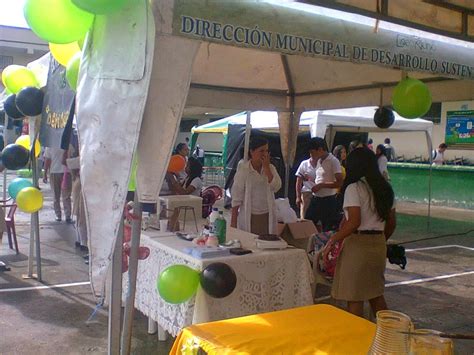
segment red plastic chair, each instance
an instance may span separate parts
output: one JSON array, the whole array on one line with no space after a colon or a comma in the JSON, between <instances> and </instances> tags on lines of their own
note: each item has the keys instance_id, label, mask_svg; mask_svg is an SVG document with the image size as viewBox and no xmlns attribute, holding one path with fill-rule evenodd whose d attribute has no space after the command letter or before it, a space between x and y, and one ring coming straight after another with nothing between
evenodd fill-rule
<instances>
[{"instance_id":1,"label":"red plastic chair","mask_svg":"<svg viewBox=\"0 0 474 355\"><path fill-rule=\"evenodd\" d=\"M5 221L7 234L8 238L9 248L15 250L17 255L18 254L19 254L18 242L17 240L15 224L14 216L16 211L17 207L16 203L13 203L9 204L3 203L2 206L4 209L9 208L8 212L5 217Z\"/></svg>"}]
</instances>

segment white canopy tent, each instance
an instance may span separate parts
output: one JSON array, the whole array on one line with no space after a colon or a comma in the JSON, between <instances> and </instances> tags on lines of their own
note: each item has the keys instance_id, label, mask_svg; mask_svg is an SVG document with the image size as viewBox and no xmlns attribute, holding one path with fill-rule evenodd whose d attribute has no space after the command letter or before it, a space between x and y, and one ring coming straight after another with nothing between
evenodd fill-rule
<instances>
[{"instance_id":1,"label":"white canopy tent","mask_svg":"<svg viewBox=\"0 0 474 355\"><path fill-rule=\"evenodd\" d=\"M428 156L431 156L432 146L432 138L433 122L421 119L405 119L394 112L395 117L395 121L393 125L387 129L378 128L374 123L373 116L377 107L364 107L358 108L319 111L311 124L311 136L326 137L329 147L332 146L336 132L418 132L416 131L425 133L427 144ZM302 116L310 115L312 112L305 112Z\"/></svg>"}]
</instances>

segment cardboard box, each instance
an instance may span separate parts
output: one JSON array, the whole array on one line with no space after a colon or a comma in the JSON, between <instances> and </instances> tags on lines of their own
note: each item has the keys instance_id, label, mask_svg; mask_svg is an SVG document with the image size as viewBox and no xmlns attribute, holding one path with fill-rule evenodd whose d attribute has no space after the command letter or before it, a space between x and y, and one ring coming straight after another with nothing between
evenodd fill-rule
<instances>
[{"instance_id":1,"label":"cardboard box","mask_svg":"<svg viewBox=\"0 0 474 355\"><path fill-rule=\"evenodd\" d=\"M316 227L315 227L313 222L309 220L298 220L297 222L288 224L278 223L277 233L281 237L289 244L301 249L307 249L308 238L314 235L317 231Z\"/></svg>"}]
</instances>

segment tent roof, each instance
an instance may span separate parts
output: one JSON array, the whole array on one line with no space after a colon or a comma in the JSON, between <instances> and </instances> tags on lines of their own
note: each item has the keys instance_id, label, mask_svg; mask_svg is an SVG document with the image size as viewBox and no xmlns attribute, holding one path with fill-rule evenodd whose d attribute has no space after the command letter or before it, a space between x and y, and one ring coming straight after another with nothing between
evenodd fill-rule
<instances>
[{"instance_id":1,"label":"tent roof","mask_svg":"<svg viewBox=\"0 0 474 355\"><path fill-rule=\"evenodd\" d=\"M340 130L372 132L381 131L421 131L428 132L431 136L433 122L421 119L407 119L403 118L394 112L395 116L395 122L389 129L381 129L376 126L373 121L374 112L377 108L375 105L370 107L339 109L335 110L313 111L304 112L301 116L299 126L301 131L308 130L311 126L311 132L313 136L324 136L327 128L330 126L335 127ZM226 134L228 129L228 124L246 124L246 112L241 113L212 122L193 128L192 133L221 133ZM277 112L271 111L256 111L251 113L251 124L252 128L267 130L278 130L278 116Z\"/></svg>"},{"instance_id":2,"label":"tent roof","mask_svg":"<svg viewBox=\"0 0 474 355\"><path fill-rule=\"evenodd\" d=\"M228 129L228 125L239 125L237 124L245 125L247 116L245 111L240 113L212 122L191 129L193 133L220 133L227 134ZM278 121L278 114L274 111L255 111L251 113L251 121L250 121L252 128L267 130L277 130L279 126ZM308 130L314 116L309 116L300 120L300 130Z\"/></svg>"},{"instance_id":3,"label":"tent roof","mask_svg":"<svg viewBox=\"0 0 474 355\"><path fill-rule=\"evenodd\" d=\"M367 107L319 111L311 125L311 136L317 136L324 137L328 127L335 127L337 131L349 131L370 132L394 132L419 131L426 132L431 136L433 126L433 122L421 119L407 119L400 116L394 111L395 121L393 125L387 129L381 129L376 126L373 120L374 113L377 107ZM302 115L311 114L311 112L307 112Z\"/></svg>"}]
</instances>

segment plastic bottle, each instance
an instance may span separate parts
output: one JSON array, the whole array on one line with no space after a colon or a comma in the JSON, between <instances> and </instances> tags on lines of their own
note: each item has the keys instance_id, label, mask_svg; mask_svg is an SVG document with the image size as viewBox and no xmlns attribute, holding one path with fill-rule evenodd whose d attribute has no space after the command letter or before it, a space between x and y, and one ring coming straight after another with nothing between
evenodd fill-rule
<instances>
[{"instance_id":1,"label":"plastic bottle","mask_svg":"<svg viewBox=\"0 0 474 355\"><path fill-rule=\"evenodd\" d=\"M218 218L219 217L219 213L217 208L213 208L212 212L209 217L209 228L210 232L216 233L215 232L215 222Z\"/></svg>"},{"instance_id":2,"label":"plastic bottle","mask_svg":"<svg viewBox=\"0 0 474 355\"><path fill-rule=\"evenodd\" d=\"M220 210L218 219L215 222L215 234L219 240L219 244L224 244L226 241L226 221L223 214L223 211L221 211Z\"/></svg>"}]
</instances>

